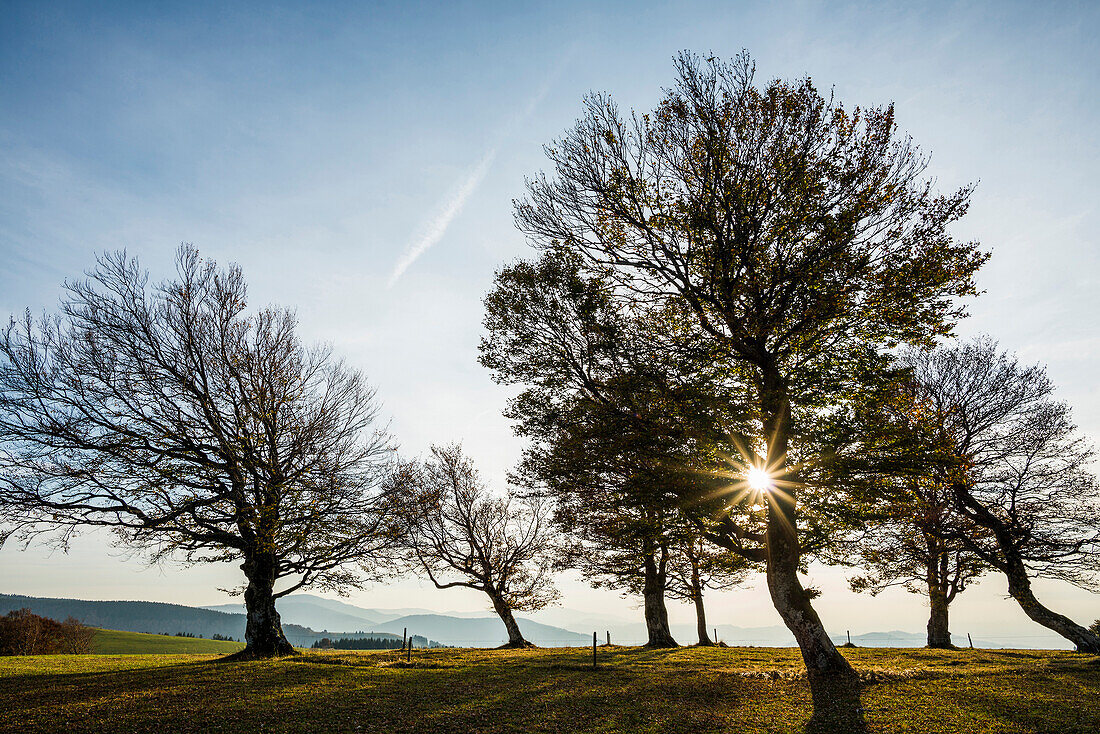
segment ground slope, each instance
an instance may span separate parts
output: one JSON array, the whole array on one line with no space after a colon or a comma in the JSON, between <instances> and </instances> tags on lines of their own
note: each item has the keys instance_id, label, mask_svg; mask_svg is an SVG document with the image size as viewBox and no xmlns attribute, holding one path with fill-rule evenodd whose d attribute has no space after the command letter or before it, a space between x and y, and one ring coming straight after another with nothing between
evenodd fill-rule
<instances>
[{"instance_id":1,"label":"ground slope","mask_svg":"<svg viewBox=\"0 0 1100 734\"><path fill-rule=\"evenodd\" d=\"M208 656L59 656L0 659L0 731L41 732L474 732L831 732L1036 732L1093 733L1100 729L1100 658L1066 652L1004 651L846 650L863 675L862 684L827 688L805 680L796 649L600 649L600 669L591 670L591 651L578 648L525 651L416 650L409 665L396 652L312 653L278 661L230 663Z\"/></svg>"},{"instance_id":2,"label":"ground slope","mask_svg":"<svg viewBox=\"0 0 1100 734\"><path fill-rule=\"evenodd\" d=\"M245 647L243 643L197 638L181 637L99 629L92 640L93 653L102 655L137 654L141 655L170 654L210 653L230 654Z\"/></svg>"}]
</instances>

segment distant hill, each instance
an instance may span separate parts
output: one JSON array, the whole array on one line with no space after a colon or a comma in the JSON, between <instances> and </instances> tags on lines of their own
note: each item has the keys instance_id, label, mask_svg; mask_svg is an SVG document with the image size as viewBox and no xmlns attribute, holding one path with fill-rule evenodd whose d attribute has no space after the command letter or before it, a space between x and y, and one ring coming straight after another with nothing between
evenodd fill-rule
<instances>
[{"instance_id":1,"label":"distant hill","mask_svg":"<svg viewBox=\"0 0 1100 734\"><path fill-rule=\"evenodd\" d=\"M341 632L361 630L405 616L417 614L437 614L432 610L417 608L382 609L367 609L349 603L308 594L294 594L281 598L276 604L283 620L318 630ZM243 603L228 603L217 605L209 605L201 608L231 613L244 613ZM471 613L460 613L446 612L443 616L468 617L486 617L486 611Z\"/></svg>"},{"instance_id":2,"label":"distant hill","mask_svg":"<svg viewBox=\"0 0 1100 734\"><path fill-rule=\"evenodd\" d=\"M16 609L27 608L36 614L60 620L72 616L93 627L123 631L173 635L178 632L191 633L208 639L215 633L243 641L246 624L245 615L159 602L129 601L97 601L0 594L0 616ZM300 647L308 647L327 634L297 624L287 623L282 627L290 644ZM355 636L351 630L344 637Z\"/></svg>"},{"instance_id":3,"label":"distant hill","mask_svg":"<svg viewBox=\"0 0 1100 734\"><path fill-rule=\"evenodd\" d=\"M320 631L341 632L352 632L374 629L383 619L360 612L357 607L346 605L351 612L331 608L317 601L329 601L315 597L290 595L277 601L277 608L284 623L296 624ZM231 603L204 607L204 609L233 614L243 614L245 605L238 603Z\"/></svg>"},{"instance_id":4,"label":"distant hill","mask_svg":"<svg viewBox=\"0 0 1100 734\"><path fill-rule=\"evenodd\" d=\"M447 645L462 647L491 647L501 645L507 641L507 635L503 624L498 617L461 618L435 614L418 614L401 617L379 625L376 629L400 634L406 627L409 632L426 636ZM553 647L587 645L591 643L591 636L519 618L517 622L526 639L540 647Z\"/></svg>"},{"instance_id":5,"label":"distant hill","mask_svg":"<svg viewBox=\"0 0 1100 734\"><path fill-rule=\"evenodd\" d=\"M405 610L367 609L343 602L306 594L294 594L280 599L277 604L281 616L284 621L331 633L358 632L387 632L399 637L406 628L412 633L420 634L446 645L469 647L493 647L506 642L506 632L499 618L485 612L440 614L421 609ZM527 638L536 645L549 647L591 644L590 634L578 633L556 626L517 617L518 623ZM243 604L224 604L204 608L224 612L243 613ZM393 612L410 612L396 617Z\"/></svg>"}]
</instances>

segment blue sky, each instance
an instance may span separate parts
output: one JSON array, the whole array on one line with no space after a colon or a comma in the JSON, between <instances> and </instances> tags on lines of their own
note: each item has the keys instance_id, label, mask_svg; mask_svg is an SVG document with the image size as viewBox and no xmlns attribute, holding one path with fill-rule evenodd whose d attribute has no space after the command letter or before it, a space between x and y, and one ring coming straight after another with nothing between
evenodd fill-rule
<instances>
[{"instance_id":1,"label":"blue sky","mask_svg":"<svg viewBox=\"0 0 1100 734\"><path fill-rule=\"evenodd\" d=\"M530 253L512 225L510 201L523 193L523 178L545 166L541 148L572 123L588 90L609 90L624 108L650 109L672 79L671 59L681 48L732 56L745 47L756 57L761 78L811 76L848 105L896 102L899 123L932 157L931 171L944 189L979 180L971 213L955 232L994 251L963 333L988 332L1029 361L1045 362L1085 432L1100 437L1100 344L1099 139L1100 71L1093 42L1100 28L1100 6L1093 3L656 3L235 4L231 5L3 3L0 9L0 313L55 308L62 279L80 275L99 250L126 249L159 275L182 240L194 243L205 256L242 264L255 302L296 306L306 338L329 341L377 385L394 432L407 454L423 451L429 443L461 440L498 484L521 450L500 412L507 395L476 362L483 296L500 264ZM0 592L216 603L216 587L235 583L236 569L140 569L93 534L68 558L39 549L0 551ZM869 599L846 592L842 571L814 569L826 624L854 629L922 629L926 618L920 599L900 592ZM1003 584L992 578L959 598L954 610L957 621L1022 634L1035 630L1004 597ZM364 605L476 609L484 605L476 596L430 590L411 581L353 596ZM777 622L759 582L755 589L723 596L715 615L744 624ZM1059 585L1045 586L1050 603L1086 622L1100 615L1097 597ZM630 603L565 579L568 606L635 613Z\"/></svg>"}]
</instances>

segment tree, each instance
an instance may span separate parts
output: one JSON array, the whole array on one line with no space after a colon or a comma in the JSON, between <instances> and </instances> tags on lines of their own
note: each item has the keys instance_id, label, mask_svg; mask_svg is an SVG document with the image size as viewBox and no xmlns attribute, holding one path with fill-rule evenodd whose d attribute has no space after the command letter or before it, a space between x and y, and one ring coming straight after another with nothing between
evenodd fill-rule
<instances>
[{"instance_id":1,"label":"tree","mask_svg":"<svg viewBox=\"0 0 1100 734\"><path fill-rule=\"evenodd\" d=\"M631 491L617 491L614 485L602 482L584 490L562 496L555 520L569 541L565 544L561 567L576 569L596 588L610 588L642 599L647 635L646 648L678 647L670 628L665 596L670 584L670 562L673 556L669 527L672 519L658 508L640 503Z\"/></svg>"},{"instance_id":2,"label":"tree","mask_svg":"<svg viewBox=\"0 0 1100 734\"><path fill-rule=\"evenodd\" d=\"M0 618L0 655L86 654L92 652L91 645L96 631L70 616L63 622L33 614L28 608L12 611Z\"/></svg>"},{"instance_id":3,"label":"tree","mask_svg":"<svg viewBox=\"0 0 1100 734\"><path fill-rule=\"evenodd\" d=\"M730 589L744 582L748 574L748 563L742 558L705 540L698 532L686 532L672 549L672 557L669 567L667 590L670 596L690 601L695 607L697 622L698 646L709 646L717 644L718 640L711 640L708 631L703 596L706 589L719 590Z\"/></svg>"},{"instance_id":4,"label":"tree","mask_svg":"<svg viewBox=\"0 0 1100 734\"><path fill-rule=\"evenodd\" d=\"M386 433L372 427L378 408L362 375L334 358L329 348L302 346L292 312L274 308L247 312L245 282L238 266L222 270L186 245L178 251L176 279L151 286L137 262L121 254L103 255L87 280L67 283L59 317L12 321L0 342L0 516L9 531L27 540L50 530L62 546L82 527L114 529L121 543L148 551L154 559L173 557L189 563L239 561L247 581L243 591L247 613L244 658L294 653L283 634L274 600L302 587L338 590L358 584L375 556L389 544L387 504L380 482L390 455Z\"/></svg>"},{"instance_id":5,"label":"tree","mask_svg":"<svg viewBox=\"0 0 1100 734\"><path fill-rule=\"evenodd\" d=\"M565 253L547 252L536 263L520 262L497 273L495 290L486 297L486 333L481 346L481 360L500 382L525 385L525 390L511 401L505 415L516 420L516 433L530 441L514 479L527 490L553 498L556 522L571 541L565 559L594 585L642 595L649 647L674 647L665 600L672 549L693 524L679 500L681 485L702 481L690 468L699 457L701 432L692 424L712 419L705 409L687 410L687 405L710 405L714 384L700 390L679 362L688 358L671 338L658 346L639 336L668 315L619 312L601 278L580 273L580 260Z\"/></svg>"},{"instance_id":6,"label":"tree","mask_svg":"<svg viewBox=\"0 0 1100 734\"><path fill-rule=\"evenodd\" d=\"M1089 468L1094 455L1093 447L1076 432L1068 405L1053 399L1054 385L1039 366L1024 367L987 337L971 341L930 351L910 351L904 356L913 371L915 401L922 409L916 424L926 438L928 456L939 459L933 474L949 494L955 509L969 524L955 527L946 537L962 544L985 563L1005 574L1009 592L1029 618L1072 641L1080 651L1100 653L1100 636L1040 604L1031 586L1032 577L1063 580L1089 590L1098 590L1097 573L1100 568L1100 531L1095 520L1100 513L1100 488Z\"/></svg>"},{"instance_id":7,"label":"tree","mask_svg":"<svg viewBox=\"0 0 1100 734\"><path fill-rule=\"evenodd\" d=\"M548 508L538 499L521 499L510 492L502 497L492 495L480 479L477 470L457 445L433 447L428 461L408 463L400 472L407 494L400 509L404 545L416 568L423 571L438 589L462 587L485 592L505 626L509 637L505 647L530 647L512 614L516 611L537 611L559 598L550 576L555 550Z\"/></svg>"},{"instance_id":8,"label":"tree","mask_svg":"<svg viewBox=\"0 0 1100 734\"><path fill-rule=\"evenodd\" d=\"M951 538L967 522L954 514L952 500L938 483L925 479L908 481L906 492L888 512L883 522L872 525L859 539L856 548L867 573L850 580L854 591L867 591L874 595L892 586L900 586L911 593L928 595L930 614L927 626L927 646L931 648L949 648L953 646L949 629L949 606L971 581L989 569L966 545Z\"/></svg>"},{"instance_id":9,"label":"tree","mask_svg":"<svg viewBox=\"0 0 1100 734\"><path fill-rule=\"evenodd\" d=\"M750 559L766 561L768 585L775 607L797 640L810 673L853 672L828 637L800 581L802 512L817 501L800 465L814 457L791 458L825 402L842 402L856 375L882 348L904 342L923 343L948 332L963 312L953 298L975 293L973 274L986 257L971 243L955 243L946 229L967 211L970 188L940 197L922 176L926 161L907 139L897 138L892 106L849 111L820 95L809 80L754 85L754 66L745 54L731 63L683 54L677 60L678 80L654 113L623 119L609 96L588 96L583 117L564 137L545 148L555 176L531 179L527 199L517 204L516 223L537 248L570 252L611 284L610 296L638 307L658 305L692 317L704 350L743 368L751 379L755 427L744 453L758 449L765 455L747 462L770 473L764 532L727 539Z\"/></svg>"}]
</instances>

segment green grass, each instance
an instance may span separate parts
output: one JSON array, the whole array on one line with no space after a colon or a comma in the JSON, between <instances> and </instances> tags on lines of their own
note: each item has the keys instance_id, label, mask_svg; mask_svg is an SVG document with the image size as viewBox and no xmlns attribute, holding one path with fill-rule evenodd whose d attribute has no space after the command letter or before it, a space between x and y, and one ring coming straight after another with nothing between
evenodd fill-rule
<instances>
[{"instance_id":1,"label":"green grass","mask_svg":"<svg viewBox=\"0 0 1100 734\"><path fill-rule=\"evenodd\" d=\"M599 670L590 669L590 652L582 649L518 650L431 650L414 652L411 667L395 651L313 652L278 661L222 662L212 655L47 656L0 659L0 731L67 732L490 732L807 732L1093 732L1100 731L1100 658L1059 651L945 651L861 649L846 651L864 679L859 685L824 687L807 682L796 650L752 648L652 650L601 647Z\"/></svg>"},{"instance_id":2,"label":"green grass","mask_svg":"<svg viewBox=\"0 0 1100 734\"><path fill-rule=\"evenodd\" d=\"M121 654L167 654L212 653L229 654L243 648L243 643L204 639L148 634L101 629L97 629L92 642L93 653L114 655Z\"/></svg>"}]
</instances>

